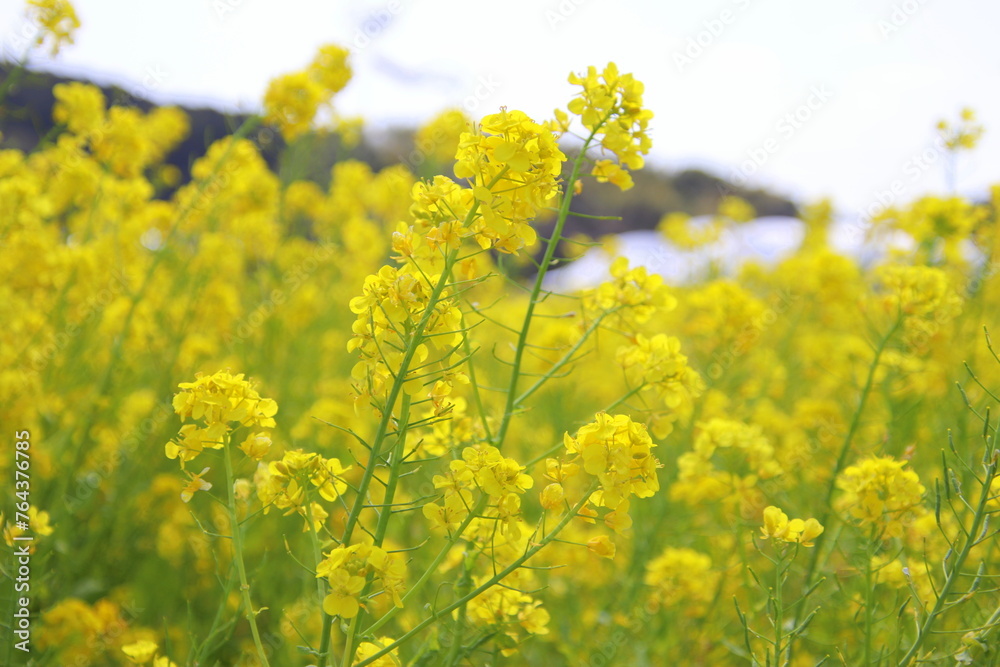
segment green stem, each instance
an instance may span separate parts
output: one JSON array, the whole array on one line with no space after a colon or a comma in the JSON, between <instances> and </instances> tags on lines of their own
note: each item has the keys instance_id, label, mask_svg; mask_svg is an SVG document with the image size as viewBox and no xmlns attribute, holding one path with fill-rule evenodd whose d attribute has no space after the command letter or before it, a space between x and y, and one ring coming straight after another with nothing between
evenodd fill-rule
<instances>
[{"instance_id":1,"label":"green stem","mask_svg":"<svg viewBox=\"0 0 1000 667\"><path fill-rule=\"evenodd\" d=\"M246 617L250 625L254 642L258 655L264 667L269 667L269 663L261 641L256 621L256 616L252 604L243 555L242 531L237 513L234 486L235 479L231 457L231 444L229 436L225 436L224 451L224 457L227 481L228 506L230 519L233 547L233 558L238 572L243 603L246 610Z\"/></svg>"},{"instance_id":2,"label":"green stem","mask_svg":"<svg viewBox=\"0 0 1000 667\"><path fill-rule=\"evenodd\" d=\"M382 416L371 445L368 465L365 466L361 481L358 486L355 501L350 511L341 541L343 545L348 546L362 511L367 503L367 493L373 477L382 444L386 437L392 417L393 409L401 393L411 363L422 340L423 333L428 325L449 277L457 251L452 251L446 256L445 265L439 278L432 291L420 320L410 333L410 339L382 410Z\"/></svg>"},{"instance_id":3,"label":"green stem","mask_svg":"<svg viewBox=\"0 0 1000 667\"><path fill-rule=\"evenodd\" d=\"M864 665L871 665L872 640L874 621L874 586L872 566L872 559L874 551L876 537L875 528L873 527L870 537L868 547L865 552L866 563L865 564L865 610L864 643Z\"/></svg>"},{"instance_id":4,"label":"green stem","mask_svg":"<svg viewBox=\"0 0 1000 667\"><path fill-rule=\"evenodd\" d=\"M783 600L783 582L787 569L785 558L785 548L783 545L781 555L775 569L775 589L773 598L775 607L774 629L775 635L774 643L775 657L775 665L781 665L782 654L784 613Z\"/></svg>"},{"instance_id":5,"label":"green stem","mask_svg":"<svg viewBox=\"0 0 1000 667\"><path fill-rule=\"evenodd\" d=\"M515 399L512 404L512 409L515 410L528 398L538 390L548 381L552 379L574 356L588 339L592 333L596 330L607 316L619 309L616 308L604 313L595 319L579 338L576 342L553 366L549 368L547 372L538 378L535 383Z\"/></svg>"},{"instance_id":6,"label":"green stem","mask_svg":"<svg viewBox=\"0 0 1000 667\"><path fill-rule=\"evenodd\" d=\"M919 628L914 642L904 657L899 663L900 667L908 666L911 660L915 658L927 636L931 633L932 627L944 609L947 599L958 580L962 575L962 569L972 550L977 543L984 519L988 516L987 506L992 497L992 482L996 475L998 462L997 452L994 451L987 469L986 477L980 492L980 496L972 524L964 539L963 547L954 563L948 572L945 582L938 595L933 608Z\"/></svg>"},{"instance_id":7,"label":"green stem","mask_svg":"<svg viewBox=\"0 0 1000 667\"><path fill-rule=\"evenodd\" d=\"M517 386L521 373L521 367L534 311L539 299L543 282L553 258L568 216L573 194L572 187L578 178L590 144L607 119L606 118L591 131L574 162L552 235L549 240L532 289L517 343L507 394L507 400L500 428L493 445L501 449L517 403Z\"/></svg>"},{"instance_id":8,"label":"green stem","mask_svg":"<svg viewBox=\"0 0 1000 667\"><path fill-rule=\"evenodd\" d=\"M331 637L332 617L322 608L326 597L326 581L321 577L316 577L318 598L321 611L323 624L319 652L319 659L321 667L326 667L328 664L330 639ZM308 525L312 546L314 570L318 568L319 564L322 560L321 548L318 535L316 531L312 516L311 501L307 496L306 511Z\"/></svg>"},{"instance_id":9,"label":"green stem","mask_svg":"<svg viewBox=\"0 0 1000 667\"><path fill-rule=\"evenodd\" d=\"M591 487L550 532L543 537L522 555L481 585L452 603L436 611L398 639L363 661L358 663L353 667L364 667L403 644L430 625L453 611L462 607L466 604L491 588L516 570L551 542L569 523L589 500L591 494L596 487L596 482Z\"/></svg>"},{"instance_id":10,"label":"green stem","mask_svg":"<svg viewBox=\"0 0 1000 667\"><path fill-rule=\"evenodd\" d=\"M818 523L827 527L833 510L831 504L838 476L845 466L855 436L860 425L866 404L871 392L881 357L888 343L903 322L900 315L877 346L873 360L869 368L867 378L847 433L841 446L820 506L823 512ZM803 585L806 590L812 585L825 539L832 531L826 530L816 538L807 567ZM794 625L797 627L801 619L805 601L801 599L796 606Z\"/></svg>"},{"instance_id":11,"label":"green stem","mask_svg":"<svg viewBox=\"0 0 1000 667\"><path fill-rule=\"evenodd\" d=\"M350 667L353 659L353 650L349 650L349 647L346 647L342 656L341 667ZM356 614L351 620L349 624L349 630L348 628L349 637L354 637L358 623L358 618L361 614Z\"/></svg>"},{"instance_id":12,"label":"green stem","mask_svg":"<svg viewBox=\"0 0 1000 667\"><path fill-rule=\"evenodd\" d=\"M366 466L357 491L357 496L349 514L341 542L349 546L351 537L366 503L367 492L374 473L375 464L383 442L388 432L389 424L392 418L392 411L398 399L414 356L447 283L448 283L459 250L455 249L448 252L445 257L445 263L439 278L433 289L421 318L411 332L400 366L385 403L382 416L371 446L370 464ZM472 204L462 226L469 227L476 215L479 205L478 199ZM501 170L487 187L492 188L506 174L507 168Z\"/></svg>"},{"instance_id":13,"label":"green stem","mask_svg":"<svg viewBox=\"0 0 1000 667\"><path fill-rule=\"evenodd\" d=\"M428 582L440 565L451 551L473 519L480 515L485 508L488 497L484 495L471 510L464 520L452 533L437 555L419 578L401 599L404 609L410 600L416 596ZM374 634L396 615L400 608L393 607L377 621L363 631L363 636L369 636Z\"/></svg>"},{"instance_id":14,"label":"green stem","mask_svg":"<svg viewBox=\"0 0 1000 667\"><path fill-rule=\"evenodd\" d=\"M463 647L463 632L467 617L467 603L458 608L458 612L453 620L451 627L452 643L449 649L445 665L445 667L452 667L460 657L461 650ZM469 592L472 583L471 568L467 559L463 564L463 573L456 590L460 598Z\"/></svg>"},{"instance_id":15,"label":"green stem","mask_svg":"<svg viewBox=\"0 0 1000 667\"><path fill-rule=\"evenodd\" d=\"M482 398L477 379L472 354L471 342L469 336L463 336L463 346L467 360L466 365L468 378L469 377L471 392L474 398L479 415L486 441L492 441L492 436L488 421L487 414Z\"/></svg>"},{"instance_id":16,"label":"green stem","mask_svg":"<svg viewBox=\"0 0 1000 667\"><path fill-rule=\"evenodd\" d=\"M397 436L394 450L390 455L390 469L383 501L373 541L374 546L381 547L384 541L392 511L392 507L403 461L405 456L405 447L411 401L410 395L404 395L401 402L400 415L396 426ZM357 628L365 612L363 607L352 620L350 624L344 647L345 655L353 655ZM374 578L374 574L369 575L360 596L363 600L370 590ZM369 465L375 466L375 462Z\"/></svg>"}]
</instances>

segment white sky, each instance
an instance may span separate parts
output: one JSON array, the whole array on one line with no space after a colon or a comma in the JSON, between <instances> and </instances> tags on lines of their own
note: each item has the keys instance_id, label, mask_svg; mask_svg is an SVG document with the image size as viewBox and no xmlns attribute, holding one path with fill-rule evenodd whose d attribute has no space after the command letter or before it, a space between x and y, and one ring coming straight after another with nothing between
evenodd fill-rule
<instances>
[{"instance_id":1,"label":"white sky","mask_svg":"<svg viewBox=\"0 0 1000 667\"><path fill-rule=\"evenodd\" d=\"M899 180L895 201L906 202L926 192L944 192L943 160L933 148L935 122L942 117L954 120L963 106L974 107L988 130L979 149L959 161L958 191L983 197L990 182L1000 182L1000 161L988 157L1000 153L1000 49L997 45L1000 3L983 0L844 0L823 3L798 0L714 0L702 2L623 0L563 0L338 2L313 0L174 0L170 2L74 0L84 27L54 63L37 54L31 60L36 66L110 82L162 102L209 104L227 109L255 110L270 77L305 66L318 46L332 41L352 48L355 79L336 100L341 114L366 116L370 127L417 123L447 107L475 101L474 117L493 112L502 104L542 119L571 98L567 74L612 60L646 84L646 103L653 111L654 162L677 168L695 166L729 178L746 172L750 185L768 186L801 202L831 195L843 215L855 214ZM0 53L9 59L20 55L23 1L0 0ZM704 46L682 67L677 60L698 37ZM922 168L911 159L927 149L934 163ZM782 120L798 110L803 123ZM746 162L755 153L762 166Z\"/></svg>"}]
</instances>

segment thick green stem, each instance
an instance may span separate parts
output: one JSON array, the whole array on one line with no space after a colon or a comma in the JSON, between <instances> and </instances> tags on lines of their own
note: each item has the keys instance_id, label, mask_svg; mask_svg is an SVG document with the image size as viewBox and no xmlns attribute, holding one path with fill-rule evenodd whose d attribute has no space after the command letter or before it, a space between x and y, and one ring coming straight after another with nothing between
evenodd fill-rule
<instances>
[{"instance_id":1,"label":"thick green stem","mask_svg":"<svg viewBox=\"0 0 1000 667\"><path fill-rule=\"evenodd\" d=\"M349 545L354 529L367 502L367 492L374 474L375 465L392 418L392 411L400 395L412 362L427 326L435 312L435 308L449 280L459 250L449 250L445 257L445 263L439 278L433 289L419 321L409 333L409 340L383 409L383 413L371 446L370 463L366 466L358 489L357 496L349 514L341 542L345 545ZM475 218L480 204L477 200L471 207L465 218L463 226L468 228ZM504 177L507 169L502 169L487 187L491 188Z\"/></svg>"},{"instance_id":2,"label":"thick green stem","mask_svg":"<svg viewBox=\"0 0 1000 667\"><path fill-rule=\"evenodd\" d=\"M392 418L393 409L402 391L406 376L421 341L424 332L434 313L434 307L438 302L448 281L457 251L451 251L446 257L443 271L432 291L421 318L410 333L410 339L382 410L382 416L372 442L368 465L365 466L362 478L358 486L356 498L349 515L341 541L345 546L350 545L353 533L361 514L367 503L367 493L373 477L382 444L386 437Z\"/></svg>"},{"instance_id":3,"label":"thick green stem","mask_svg":"<svg viewBox=\"0 0 1000 667\"><path fill-rule=\"evenodd\" d=\"M404 395L401 403L400 416L396 425L397 437L394 449L390 455L390 468L381 510L373 540L374 546L381 547L384 541L392 511L392 507L405 454L405 447L411 400L410 396ZM353 655L357 629L365 612L362 608L350 624L344 647L345 655ZM374 575L370 573L360 597L364 599L371 587Z\"/></svg>"},{"instance_id":4,"label":"thick green stem","mask_svg":"<svg viewBox=\"0 0 1000 667\"><path fill-rule=\"evenodd\" d=\"M231 441L226 435L224 447L224 457L226 471L228 503L233 549L233 559L238 572L243 603L259 659L264 667L269 667L269 663L261 641L256 621L256 616L252 604L243 555L242 531L237 513L234 485L235 479L231 457Z\"/></svg>"}]
</instances>

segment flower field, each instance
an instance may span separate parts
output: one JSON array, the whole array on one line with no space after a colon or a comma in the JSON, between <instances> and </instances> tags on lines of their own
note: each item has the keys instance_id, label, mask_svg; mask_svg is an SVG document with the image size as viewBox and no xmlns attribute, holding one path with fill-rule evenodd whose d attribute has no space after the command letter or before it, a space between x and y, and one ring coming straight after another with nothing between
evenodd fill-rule
<instances>
[{"instance_id":1,"label":"flower field","mask_svg":"<svg viewBox=\"0 0 1000 667\"><path fill-rule=\"evenodd\" d=\"M582 190L629 189L651 146L652 113L643 106L643 83L611 64L581 68L564 82L566 105L545 119L504 107L474 118L452 110L428 122L415 139L435 174L344 159L323 183L293 179L267 165L259 146L273 135L301 150L318 130L355 141L358 127L330 112L352 77L350 52L331 44L303 69L272 80L258 115L209 147L184 177L165 159L190 130L182 110L112 105L94 85L57 84L52 131L29 153L0 145L0 452L2 559L0 664L66 666L631 665L1000 665L1000 548L992 515L1000 510L996 410L1000 388L1000 325L1000 185L984 203L943 195L879 210L853 230L861 237L906 239L871 265L836 252L829 241L834 209L827 201L805 207L805 240L790 257L680 286L619 257L600 286L566 294L542 288L548 273L597 242L568 233ZM708 226L665 211L660 233L691 253L756 215L744 200L726 196ZM36 47L58 49L79 24L67 1L31 0L42 30ZM952 158L974 146L981 130L971 112L939 129Z\"/></svg>"}]
</instances>

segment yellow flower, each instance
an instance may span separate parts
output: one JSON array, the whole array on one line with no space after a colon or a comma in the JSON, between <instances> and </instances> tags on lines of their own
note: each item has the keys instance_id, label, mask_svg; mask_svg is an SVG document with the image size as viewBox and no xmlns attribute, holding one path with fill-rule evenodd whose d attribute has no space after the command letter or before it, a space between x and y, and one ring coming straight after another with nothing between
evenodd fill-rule
<instances>
[{"instance_id":1,"label":"yellow flower","mask_svg":"<svg viewBox=\"0 0 1000 667\"><path fill-rule=\"evenodd\" d=\"M882 538L900 537L903 533L903 527L926 511L921 502L925 489L916 473L905 468L907 462L894 460L891 456L866 458L845 469L837 479L837 485L844 493L836 504L841 511L846 511L863 526L874 526Z\"/></svg>"},{"instance_id":2,"label":"yellow flower","mask_svg":"<svg viewBox=\"0 0 1000 667\"><path fill-rule=\"evenodd\" d=\"M212 484L202 479L202 476L209 472L210 468L206 466L200 473L196 474L186 472L190 479L181 492L180 496L183 502L188 503L196 492L200 490L208 490L212 488Z\"/></svg>"},{"instance_id":3,"label":"yellow flower","mask_svg":"<svg viewBox=\"0 0 1000 667\"><path fill-rule=\"evenodd\" d=\"M365 578L353 575L345 570L335 570L329 574L330 593L324 598L323 607L324 611L331 616L339 616L346 619L350 619L357 615L359 608L358 597L365 584Z\"/></svg>"},{"instance_id":4,"label":"yellow flower","mask_svg":"<svg viewBox=\"0 0 1000 667\"><path fill-rule=\"evenodd\" d=\"M368 574L374 575L374 579L381 587L381 592L389 596L397 607L402 607L401 594L405 589L404 581L406 574L405 563L395 554L391 554L379 547L369 544L362 543L344 547L336 547L317 565L316 576L329 579L330 592L324 600L323 607L328 614L352 619L357 614L360 607L360 594L364 587Z\"/></svg>"},{"instance_id":5,"label":"yellow flower","mask_svg":"<svg viewBox=\"0 0 1000 667\"><path fill-rule=\"evenodd\" d=\"M197 374L195 382L185 382L178 385L182 391L174 395L173 404L175 412L183 419L204 420L208 425L238 422L246 426L257 426L265 428L275 427L274 416L279 408L274 400L260 397L252 384L244 379L243 374L233 375L226 371L221 371L209 376Z\"/></svg>"},{"instance_id":6,"label":"yellow flower","mask_svg":"<svg viewBox=\"0 0 1000 667\"><path fill-rule=\"evenodd\" d=\"M75 82L64 84L58 84L53 87L53 93L56 100L53 110L53 119L58 123L66 125L69 131L79 136L85 136L100 127L105 121L105 99L101 90L96 86Z\"/></svg>"},{"instance_id":7,"label":"yellow flower","mask_svg":"<svg viewBox=\"0 0 1000 667\"><path fill-rule=\"evenodd\" d=\"M734 196L726 196L721 201L718 208L718 215L738 223L748 222L756 217L756 212L751 204L742 198Z\"/></svg>"},{"instance_id":8,"label":"yellow flower","mask_svg":"<svg viewBox=\"0 0 1000 667\"><path fill-rule=\"evenodd\" d=\"M145 664L152 660L158 649L158 645L154 642L147 640L141 640L134 643L122 646L122 651L131 663L140 665Z\"/></svg>"},{"instance_id":9,"label":"yellow flower","mask_svg":"<svg viewBox=\"0 0 1000 667\"><path fill-rule=\"evenodd\" d=\"M40 25L41 33L37 38L35 44L41 46L46 40L51 40L50 53L54 57L64 44L74 44L73 33L81 26L73 5L67 0L28 0L28 14Z\"/></svg>"},{"instance_id":10,"label":"yellow flower","mask_svg":"<svg viewBox=\"0 0 1000 667\"><path fill-rule=\"evenodd\" d=\"M440 163L455 159L461 134L469 129L472 121L462 110L452 109L441 113L418 130L414 138L415 150L415 157L422 161L428 158Z\"/></svg>"},{"instance_id":11,"label":"yellow flower","mask_svg":"<svg viewBox=\"0 0 1000 667\"><path fill-rule=\"evenodd\" d=\"M48 536L52 534L54 530L50 523L50 516L48 512L38 510L35 506L31 505L28 510L28 531L23 530L15 523L7 524L3 513L0 513L0 529L7 545L13 547L15 543L15 538L28 532L35 537ZM34 546L32 542L28 548L33 554L34 550Z\"/></svg>"},{"instance_id":12,"label":"yellow flower","mask_svg":"<svg viewBox=\"0 0 1000 667\"><path fill-rule=\"evenodd\" d=\"M271 81L264 96L265 122L276 125L287 140L293 140L308 130L324 99L323 87L306 71L300 71L277 77Z\"/></svg>"},{"instance_id":13,"label":"yellow flower","mask_svg":"<svg viewBox=\"0 0 1000 667\"><path fill-rule=\"evenodd\" d=\"M763 518L764 524L761 528L761 533L764 538L776 539L791 543L798 543L806 547L814 547L814 539L824 532L824 527L814 518L803 520L798 518L789 520L786 514L776 506L770 506L764 509Z\"/></svg>"},{"instance_id":14,"label":"yellow flower","mask_svg":"<svg viewBox=\"0 0 1000 667\"><path fill-rule=\"evenodd\" d=\"M561 483L550 483L542 491L540 495L540 503L543 508L551 510L563 506L565 502L565 492Z\"/></svg>"},{"instance_id":15,"label":"yellow flower","mask_svg":"<svg viewBox=\"0 0 1000 667\"><path fill-rule=\"evenodd\" d=\"M269 434L262 432L250 433L240 446L240 449L249 457L254 460L259 461L269 452L272 442Z\"/></svg>"},{"instance_id":16,"label":"yellow flower","mask_svg":"<svg viewBox=\"0 0 1000 667\"><path fill-rule=\"evenodd\" d=\"M712 560L710 556L691 549L668 547L662 553L647 564L644 579L645 584L651 588L650 597L651 603L667 607L676 607L688 616L697 616L703 613L716 594L716 588L720 574L712 570Z\"/></svg>"},{"instance_id":17,"label":"yellow flower","mask_svg":"<svg viewBox=\"0 0 1000 667\"><path fill-rule=\"evenodd\" d=\"M645 164L642 155L647 154L653 143L645 131L653 112L642 108L644 86L630 74L620 74L616 65L612 62L599 74L594 66L589 67L586 76L570 73L569 83L581 86L583 90L570 102L568 109L572 113L580 116L584 126L601 138L601 146L618 157L619 169L640 169ZM616 173L615 178L620 186L629 181L627 172L623 175ZM606 173L607 167L601 167L602 171Z\"/></svg>"},{"instance_id":18,"label":"yellow flower","mask_svg":"<svg viewBox=\"0 0 1000 667\"><path fill-rule=\"evenodd\" d=\"M394 639L387 637L379 637L373 642L363 642L359 645L355 655L355 663L360 662L374 655L387 646L393 643ZM396 654L397 649L393 649L381 657L370 663L371 667L397 667L402 664L399 660Z\"/></svg>"},{"instance_id":19,"label":"yellow flower","mask_svg":"<svg viewBox=\"0 0 1000 667\"><path fill-rule=\"evenodd\" d=\"M335 45L327 45L321 48L312 63L304 70L283 75L271 81L264 96L265 122L276 125L287 140L293 140L308 130L321 107L330 103L331 98L344 87L351 78L352 72L347 60L349 54L347 50ZM349 141L351 130L349 122L345 127Z\"/></svg>"},{"instance_id":20,"label":"yellow flower","mask_svg":"<svg viewBox=\"0 0 1000 667\"><path fill-rule=\"evenodd\" d=\"M620 190L625 191L631 189L634 185L632 177L629 172L610 160L596 160L591 174L595 176L598 182L609 182L619 187Z\"/></svg>"},{"instance_id":21,"label":"yellow flower","mask_svg":"<svg viewBox=\"0 0 1000 667\"><path fill-rule=\"evenodd\" d=\"M349 50L334 44L329 44L321 47L308 69L309 74L322 88L328 97L342 90L352 78L352 70L348 62Z\"/></svg>"},{"instance_id":22,"label":"yellow flower","mask_svg":"<svg viewBox=\"0 0 1000 667\"><path fill-rule=\"evenodd\" d=\"M587 543L587 548L592 552L604 558L613 559L616 552L616 545L605 535L601 535L590 539Z\"/></svg>"},{"instance_id":23,"label":"yellow flower","mask_svg":"<svg viewBox=\"0 0 1000 667\"><path fill-rule=\"evenodd\" d=\"M724 230L724 226L718 218L712 218L709 222L696 225L692 224L691 216L686 213L678 212L673 212L663 215L658 224L657 229L671 244L685 250L691 250L718 241Z\"/></svg>"},{"instance_id":24,"label":"yellow flower","mask_svg":"<svg viewBox=\"0 0 1000 667\"><path fill-rule=\"evenodd\" d=\"M466 132L461 135L454 169L455 177L469 179L475 199L479 201L478 216L470 228L482 249L491 248L510 254L535 243L536 234L530 223L542 208L548 205L560 192L559 177L566 157L560 150L555 136L549 128L530 119L523 111L503 111L482 118L478 132Z\"/></svg>"}]
</instances>

